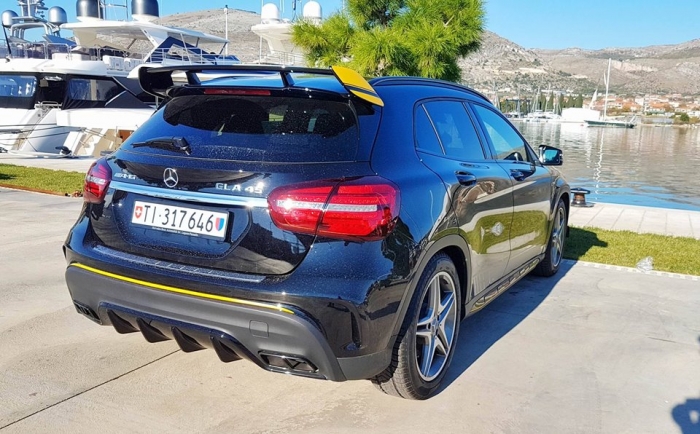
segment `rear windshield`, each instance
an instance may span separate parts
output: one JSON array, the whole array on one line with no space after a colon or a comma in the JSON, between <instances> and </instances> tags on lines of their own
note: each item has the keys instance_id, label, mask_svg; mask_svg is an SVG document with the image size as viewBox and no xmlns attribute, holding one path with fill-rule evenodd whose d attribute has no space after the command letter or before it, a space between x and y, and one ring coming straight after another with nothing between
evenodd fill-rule
<instances>
[{"instance_id":1,"label":"rear windshield","mask_svg":"<svg viewBox=\"0 0 700 434\"><path fill-rule=\"evenodd\" d=\"M353 161L357 157L359 138L357 119L350 103L314 99L268 96L188 95L174 98L134 133L122 147L131 150L131 144L164 137L183 137L191 147L191 157L249 161L306 162ZM171 150L146 147L139 147L136 151L168 155L173 155Z\"/></svg>"}]
</instances>

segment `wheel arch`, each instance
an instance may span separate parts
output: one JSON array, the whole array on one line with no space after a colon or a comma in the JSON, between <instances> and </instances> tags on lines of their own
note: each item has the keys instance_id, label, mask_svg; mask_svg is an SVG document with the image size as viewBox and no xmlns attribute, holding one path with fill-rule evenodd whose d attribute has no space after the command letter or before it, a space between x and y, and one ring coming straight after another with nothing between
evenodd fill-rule
<instances>
[{"instance_id":1,"label":"wheel arch","mask_svg":"<svg viewBox=\"0 0 700 434\"><path fill-rule=\"evenodd\" d=\"M397 317L393 328L393 332L388 344L390 348L393 348L397 338L400 334L408 309L416 291L421 277L427 265L433 257L441 253L446 254L452 261L458 274L460 289L460 294L462 297L462 313L461 318L465 318L464 309L468 302L469 290L471 287L471 272L470 251L468 245L464 239L456 234L449 234L429 243L431 244L423 251L411 276L409 283L401 301Z\"/></svg>"},{"instance_id":2,"label":"wheel arch","mask_svg":"<svg viewBox=\"0 0 700 434\"><path fill-rule=\"evenodd\" d=\"M569 233L568 225L569 221L569 216L571 216L571 199L568 191L564 191L559 198L564 201L564 207L566 210L566 217L567 227L566 234L568 237Z\"/></svg>"}]
</instances>

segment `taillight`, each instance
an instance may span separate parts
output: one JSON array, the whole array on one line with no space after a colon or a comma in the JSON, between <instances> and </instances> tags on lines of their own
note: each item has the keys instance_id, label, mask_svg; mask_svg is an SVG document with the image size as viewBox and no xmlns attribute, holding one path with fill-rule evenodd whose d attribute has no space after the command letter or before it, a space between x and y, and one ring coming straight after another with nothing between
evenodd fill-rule
<instances>
[{"instance_id":1,"label":"taillight","mask_svg":"<svg viewBox=\"0 0 700 434\"><path fill-rule=\"evenodd\" d=\"M373 176L346 181L326 181L281 187L272 191L268 199L271 217L277 227L299 233L314 234L331 238L372 240L383 239L393 230L400 206L400 197L398 188L383 178Z\"/></svg>"},{"instance_id":2,"label":"taillight","mask_svg":"<svg viewBox=\"0 0 700 434\"><path fill-rule=\"evenodd\" d=\"M93 163L87 173L84 184L83 192L84 201L90 203L100 203L103 201L109 186L112 175L111 169L104 158L100 158Z\"/></svg>"}]
</instances>

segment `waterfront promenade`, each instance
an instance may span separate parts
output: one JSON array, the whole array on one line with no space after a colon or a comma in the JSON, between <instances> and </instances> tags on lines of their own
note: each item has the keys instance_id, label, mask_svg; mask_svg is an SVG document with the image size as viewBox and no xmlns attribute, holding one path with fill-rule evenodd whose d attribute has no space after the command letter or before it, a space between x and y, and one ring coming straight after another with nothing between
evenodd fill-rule
<instances>
[{"instance_id":1,"label":"waterfront promenade","mask_svg":"<svg viewBox=\"0 0 700 434\"><path fill-rule=\"evenodd\" d=\"M662 208L636 206L605 203L596 203L591 207L571 207L569 225L576 227L592 227L610 230L625 230L640 233L648 233L681 237L690 237L700 240L700 212Z\"/></svg>"},{"instance_id":2,"label":"waterfront promenade","mask_svg":"<svg viewBox=\"0 0 700 434\"><path fill-rule=\"evenodd\" d=\"M605 203L594 203L592 207L584 208L572 206L569 221L569 225L577 227L593 227L610 230L627 230L639 233L651 233L663 235L688 237L700 239L700 211L691 211L651 207L646 207ZM0 154L0 164L10 164L24 166L72 171L86 172L95 158L58 159L54 158L30 158L8 154Z\"/></svg>"}]
</instances>

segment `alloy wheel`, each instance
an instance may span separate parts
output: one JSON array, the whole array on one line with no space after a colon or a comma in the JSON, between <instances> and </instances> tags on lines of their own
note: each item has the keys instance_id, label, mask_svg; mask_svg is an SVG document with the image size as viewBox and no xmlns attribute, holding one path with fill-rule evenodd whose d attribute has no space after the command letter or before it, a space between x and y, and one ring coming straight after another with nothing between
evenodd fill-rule
<instances>
[{"instance_id":1,"label":"alloy wheel","mask_svg":"<svg viewBox=\"0 0 700 434\"><path fill-rule=\"evenodd\" d=\"M425 381L432 381L441 373L447 362L449 354L454 344L455 328L457 324L456 285L451 275L446 272L442 271L433 276L420 304L420 311L416 327L416 362L420 377Z\"/></svg>"},{"instance_id":2,"label":"alloy wheel","mask_svg":"<svg viewBox=\"0 0 700 434\"><path fill-rule=\"evenodd\" d=\"M565 211L563 207L559 207L554 222L554 226L552 231L551 248L551 262L554 267L558 266L563 256L564 241L566 222Z\"/></svg>"}]
</instances>

